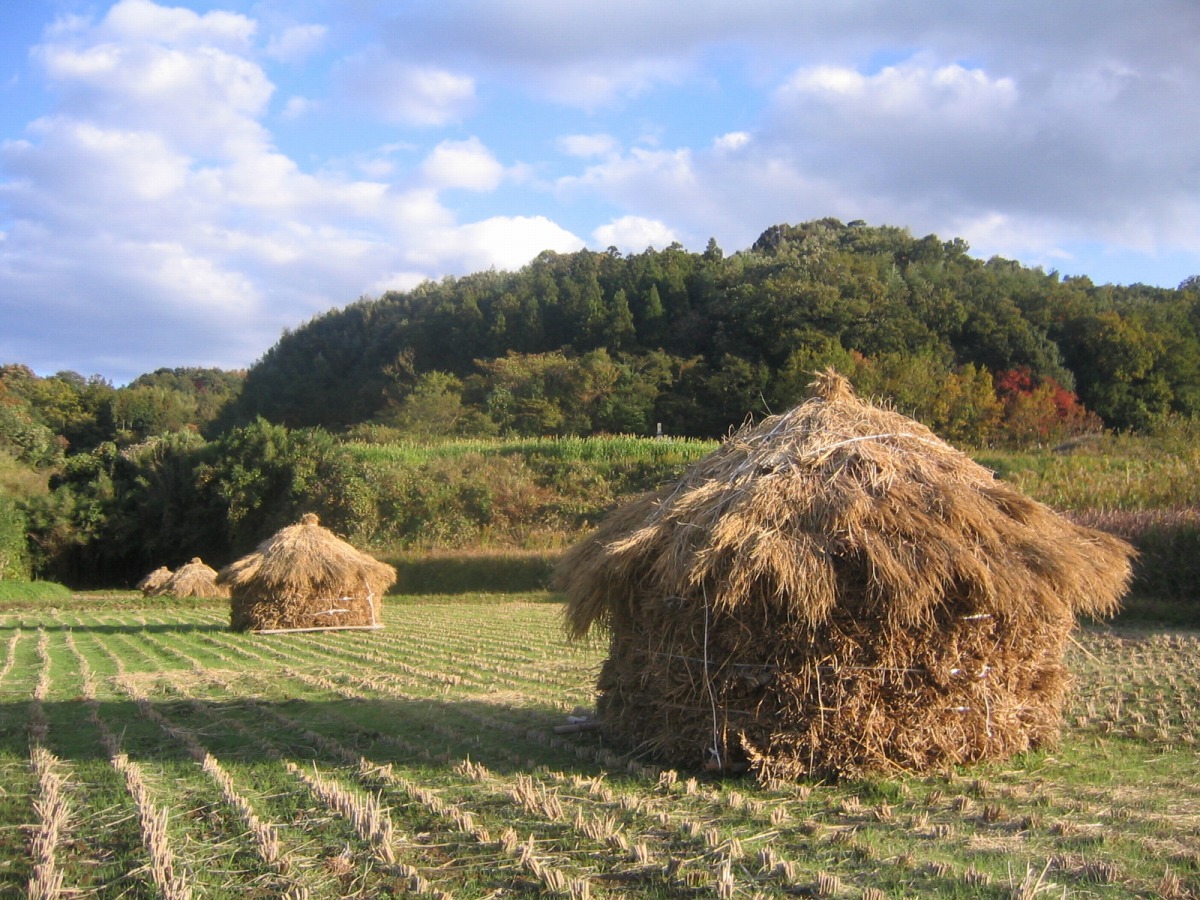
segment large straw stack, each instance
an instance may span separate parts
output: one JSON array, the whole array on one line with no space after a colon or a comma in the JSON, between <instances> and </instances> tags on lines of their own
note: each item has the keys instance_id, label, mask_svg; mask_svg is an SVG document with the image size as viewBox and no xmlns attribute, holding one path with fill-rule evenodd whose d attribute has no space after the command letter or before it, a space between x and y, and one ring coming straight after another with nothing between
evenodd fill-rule
<instances>
[{"instance_id":1,"label":"large straw stack","mask_svg":"<svg viewBox=\"0 0 1200 900\"><path fill-rule=\"evenodd\" d=\"M255 551L222 569L217 581L231 589L231 627L236 630L277 631L344 628L382 628L382 596L397 577L395 569L359 551L320 525L317 515L305 514L300 523L283 529L259 545Z\"/></svg>"},{"instance_id":2,"label":"large straw stack","mask_svg":"<svg viewBox=\"0 0 1200 900\"><path fill-rule=\"evenodd\" d=\"M205 564L199 557L193 557L189 562L176 570L160 592L179 598L212 598L221 599L230 597L228 589L218 584L216 580L218 572Z\"/></svg>"},{"instance_id":3,"label":"large straw stack","mask_svg":"<svg viewBox=\"0 0 1200 900\"><path fill-rule=\"evenodd\" d=\"M611 514L590 537L567 552L556 576L568 596L567 629L578 639L596 625L608 630L611 649L599 675L597 715L610 735L673 766L736 770L750 765L761 778L834 777L877 771L915 770L1005 756L1055 739L1068 680L1062 654L1078 614L1112 614L1129 583L1132 548L1112 536L1074 524L1022 495L908 417L859 401L843 377L827 371L814 382L812 398L789 412L738 432L673 485L643 496Z\"/></svg>"}]
</instances>

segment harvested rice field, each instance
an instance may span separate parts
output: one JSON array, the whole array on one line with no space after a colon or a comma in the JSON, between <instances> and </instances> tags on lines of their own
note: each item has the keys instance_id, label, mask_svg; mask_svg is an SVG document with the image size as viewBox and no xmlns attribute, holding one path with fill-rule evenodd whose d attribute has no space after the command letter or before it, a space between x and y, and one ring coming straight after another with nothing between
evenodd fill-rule
<instances>
[{"instance_id":1,"label":"harvested rice field","mask_svg":"<svg viewBox=\"0 0 1200 900\"><path fill-rule=\"evenodd\" d=\"M1200 890L1200 633L1087 628L1075 632L1068 660L1075 680L1060 745L999 764L838 784L776 783L663 769L606 745L600 732L556 733L578 707L589 707L603 645L570 645L563 639L562 608L545 595L387 598L384 630L251 635L228 631L228 604L174 604L127 595L88 595L55 609L28 607L0 611L0 897L206 898L461 897L561 896L568 897L1196 897Z\"/></svg>"}]
</instances>

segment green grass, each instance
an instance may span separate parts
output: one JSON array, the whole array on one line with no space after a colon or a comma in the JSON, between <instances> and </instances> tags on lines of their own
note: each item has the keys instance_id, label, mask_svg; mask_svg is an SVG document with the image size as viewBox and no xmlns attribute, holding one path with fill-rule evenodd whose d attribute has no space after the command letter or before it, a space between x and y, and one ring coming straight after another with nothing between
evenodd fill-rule
<instances>
[{"instance_id":1,"label":"green grass","mask_svg":"<svg viewBox=\"0 0 1200 900\"><path fill-rule=\"evenodd\" d=\"M15 580L0 580L0 606L11 604L23 604L34 602L56 603L71 600L71 591L66 587L55 582Z\"/></svg>"},{"instance_id":2,"label":"green grass","mask_svg":"<svg viewBox=\"0 0 1200 900\"><path fill-rule=\"evenodd\" d=\"M972 455L977 461L1030 496L1059 510L1159 510L1200 505L1200 447L1183 450L1176 445L1167 446L1148 438L1100 438L1067 449L1017 452L981 451Z\"/></svg>"},{"instance_id":3,"label":"green grass","mask_svg":"<svg viewBox=\"0 0 1200 900\"><path fill-rule=\"evenodd\" d=\"M659 439L630 436L601 436L597 437L554 437L511 439L450 439L443 441L407 441L381 444L356 442L347 444L360 458L374 462L408 465L419 465L435 458L458 457L471 454L510 456L592 462L622 462L636 460L668 465L691 462L702 457L717 447L719 442L676 438Z\"/></svg>"},{"instance_id":4,"label":"green grass","mask_svg":"<svg viewBox=\"0 0 1200 900\"><path fill-rule=\"evenodd\" d=\"M1042 896L1185 897L1200 891L1198 740L1200 736L1200 634L1157 627L1080 629L1067 660L1078 679L1058 746L992 765L838 784L757 784L748 778L716 779L620 754L596 733L559 735L554 730L576 706L589 706L604 642L570 645L562 638L560 608L545 592L389 596L384 631L255 636L229 632L225 604L162 604L129 593L89 594L52 608L33 601L0 612L0 896L24 896L32 870L28 849L38 790L29 763L37 710L46 720L44 743L67 778L70 815L59 840L57 862L69 892L108 897L156 895L133 799L102 741L106 730L137 767L152 806L169 809L166 842L198 897L389 896L420 888L468 898L515 894L670 897L811 895L857 898L873 888L889 897L1029 897L1039 876ZM375 797L392 832L386 840L347 817L317 783L361 808ZM275 832L283 862L271 863L255 843L244 809ZM208 753L246 807L236 806L200 761Z\"/></svg>"},{"instance_id":5,"label":"green grass","mask_svg":"<svg viewBox=\"0 0 1200 900\"><path fill-rule=\"evenodd\" d=\"M1021 451L979 450L971 453L975 460L1031 496L1060 510L1148 510L1200 505L1200 445L1167 437L1097 437L1059 448ZM640 478L634 489L643 489L643 482L663 483L718 447L720 442L673 438L660 439L625 436L510 439L464 439L383 443L354 442L347 445L361 461L376 467L422 467L438 461L474 456L485 458L513 457L522 459L536 472L553 474L564 470L574 474L590 470L606 478L634 471Z\"/></svg>"}]
</instances>

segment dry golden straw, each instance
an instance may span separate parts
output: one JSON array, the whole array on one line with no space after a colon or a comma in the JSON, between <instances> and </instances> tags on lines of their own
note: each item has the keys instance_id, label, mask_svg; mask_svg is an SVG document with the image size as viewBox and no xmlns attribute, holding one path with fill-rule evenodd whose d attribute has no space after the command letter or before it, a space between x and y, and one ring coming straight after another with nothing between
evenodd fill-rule
<instances>
[{"instance_id":1,"label":"dry golden straw","mask_svg":"<svg viewBox=\"0 0 1200 900\"><path fill-rule=\"evenodd\" d=\"M173 575L172 571L163 565L148 574L137 583L136 587L146 596L159 596L166 593L167 587Z\"/></svg>"},{"instance_id":2,"label":"dry golden straw","mask_svg":"<svg viewBox=\"0 0 1200 900\"><path fill-rule=\"evenodd\" d=\"M198 557L193 557L188 563L180 567L170 578L160 592L179 598L198 597L196 598L229 598L229 589L217 583L217 572L206 564Z\"/></svg>"},{"instance_id":3,"label":"dry golden straw","mask_svg":"<svg viewBox=\"0 0 1200 900\"><path fill-rule=\"evenodd\" d=\"M567 630L578 639L597 626L607 630L611 649L599 675L597 715L611 735L672 765L730 770L752 766L761 779L857 775L868 771L917 770L1008 755L1055 739L1067 683L1062 651L1078 615L1111 615L1129 584L1132 548L1113 536L1075 524L1016 491L915 421L858 399L844 378L830 370L817 376L810 399L793 410L740 430L673 484L634 500L607 517L594 534L564 555L556 581L567 594Z\"/></svg>"},{"instance_id":4,"label":"dry golden straw","mask_svg":"<svg viewBox=\"0 0 1200 900\"><path fill-rule=\"evenodd\" d=\"M258 546L255 551L224 568L216 580L231 591L231 627L236 630L268 631L358 627L382 627L382 596L396 579L396 569L359 551L320 525L317 515L305 514L300 523L284 528Z\"/></svg>"}]
</instances>

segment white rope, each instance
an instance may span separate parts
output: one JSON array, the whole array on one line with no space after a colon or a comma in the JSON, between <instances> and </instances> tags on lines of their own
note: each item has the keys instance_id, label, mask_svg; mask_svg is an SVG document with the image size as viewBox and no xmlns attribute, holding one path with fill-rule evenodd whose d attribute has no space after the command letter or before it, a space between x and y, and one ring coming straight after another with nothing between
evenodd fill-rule
<instances>
[{"instance_id":1,"label":"white rope","mask_svg":"<svg viewBox=\"0 0 1200 900\"><path fill-rule=\"evenodd\" d=\"M898 432L894 433L885 433L854 437L823 446L814 448L804 455L821 455L850 444L866 441L880 440L890 438L909 438L933 445L944 446L943 442L916 434L905 432Z\"/></svg>"},{"instance_id":2,"label":"white rope","mask_svg":"<svg viewBox=\"0 0 1200 900\"><path fill-rule=\"evenodd\" d=\"M838 674L844 672L854 673L861 672L872 672L896 674L930 674L932 670L922 667L904 667L841 665L821 665L810 667L804 666L791 670L777 664L765 663L726 663L727 667L735 669L748 669L761 672L770 671L802 671L808 668ZM640 648L639 652L656 658L681 660L689 662L699 662L707 666L707 659ZM950 675L966 675L980 679L985 678L992 667L984 663L976 675L969 670L956 667L949 670Z\"/></svg>"},{"instance_id":3,"label":"white rope","mask_svg":"<svg viewBox=\"0 0 1200 900\"><path fill-rule=\"evenodd\" d=\"M710 749L713 755L718 769L723 769L723 763L720 748L717 707L709 670L709 609L706 586L702 586L702 593L704 605L703 659L705 684L710 700L713 728L713 745Z\"/></svg>"},{"instance_id":4,"label":"white rope","mask_svg":"<svg viewBox=\"0 0 1200 900\"><path fill-rule=\"evenodd\" d=\"M374 613L374 595L368 581L363 577L364 586L367 591L366 600L369 616L369 627L374 628L380 627ZM314 612L313 616L329 616L352 612L352 608L338 607L332 607L323 611ZM332 598L313 601L319 603L352 603L356 598L348 596L343 596L338 598Z\"/></svg>"}]
</instances>

